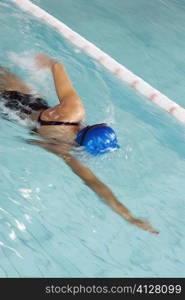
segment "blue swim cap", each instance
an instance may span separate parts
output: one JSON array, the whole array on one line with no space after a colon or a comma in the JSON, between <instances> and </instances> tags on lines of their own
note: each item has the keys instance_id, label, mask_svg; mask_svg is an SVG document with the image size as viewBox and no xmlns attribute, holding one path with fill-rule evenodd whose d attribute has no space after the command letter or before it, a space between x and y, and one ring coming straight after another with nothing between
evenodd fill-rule
<instances>
[{"instance_id":1,"label":"blue swim cap","mask_svg":"<svg viewBox=\"0 0 185 300\"><path fill-rule=\"evenodd\" d=\"M118 144L116 135L113 129L103 122L102 124L97 124L92 126L88 126L84 128L78 133L75 141L81 146L84 146L85 150L91 154L96 156L97 155L103 154L117 149L120 148Z\"/></svg>"}]
</instances>

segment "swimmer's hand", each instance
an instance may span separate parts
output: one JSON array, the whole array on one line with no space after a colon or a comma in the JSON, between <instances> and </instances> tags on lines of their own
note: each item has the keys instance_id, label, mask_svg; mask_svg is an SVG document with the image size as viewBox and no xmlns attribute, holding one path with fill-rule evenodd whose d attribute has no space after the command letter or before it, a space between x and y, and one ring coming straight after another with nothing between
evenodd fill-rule
<instances>
[{"instance_id":1,"label":"swimmer's hand","mask_svg":"<svg viewBox=\"0 0 185 300\"><path fill-rule=\"evenodd\" d=\"M39 53L41 54L38 54L35 58L36 65L38 69L43 69L47 68L51 69L54 64L55 64L56 60L55 60L49 56L45 54Z\"/></svg>"},{"instance_id":2,"label":"swimmer's hand","mask_svg":"<svg viewBox=\"0 0 185 300\"><path fill-rule=\"evenodd\" d=\"M140 228L146 231L148 231L155 234L159 234L159 231L155 230L150 224L149 222L138 219L138 218L137 218L132 217L128 218L128 221Z\"/></svg>"},{"instance_id":3,"label":"swimmer's hand","mask_svg":"<svg viewBox=\"0 0 185 300\"><path fill-rule=\"evenodd\" d=\"M139 219L134 217L128 209L123 204L118 201L110 190L109 189L109 194L107 190L107 194L106 199L108 203L112 208L115 211L119 214L126 220L130 223L146 231L151 232L149 233L159 234L159 232L152 227L149 222Z\"/></svg>"}]
</instances>

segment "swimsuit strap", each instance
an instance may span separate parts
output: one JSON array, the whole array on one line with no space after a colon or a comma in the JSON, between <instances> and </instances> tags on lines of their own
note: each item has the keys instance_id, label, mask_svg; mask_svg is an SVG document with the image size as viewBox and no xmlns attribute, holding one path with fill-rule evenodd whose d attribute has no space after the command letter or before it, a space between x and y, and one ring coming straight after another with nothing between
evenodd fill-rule
<instances>
[{"instance_id":1,"label":"swimsuit strap","mask_svg":"<svg viewBox=\"0 0 185 300\"><path fill-rule=\"evenodd\" d=\"M72 126L79 126L79 123L73 122L64 122L60 121L62 122L58 121L46 121L41 119L41 117L42 111L39 116L38 121L41 125L45 126L52 125L57 125Z\"/></svg>"}]
</instances>

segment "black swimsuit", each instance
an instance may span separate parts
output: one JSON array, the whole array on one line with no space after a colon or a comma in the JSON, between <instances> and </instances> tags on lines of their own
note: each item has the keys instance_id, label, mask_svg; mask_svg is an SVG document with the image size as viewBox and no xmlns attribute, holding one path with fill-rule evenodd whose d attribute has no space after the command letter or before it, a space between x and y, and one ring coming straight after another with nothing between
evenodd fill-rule
<instances>
[{"instance_id":1,"label":"black swimsuit","mask_svg":"<svg viewBox=\"0 0 185 300\"><path fill-rule=\"evenodd\" d=\"M0 97L2 97L4 101L4 106L13 110L18 111L25 114L30 114L34 111L37 111L43 109L48 109L49 107L47 104L47 102L41 98L34 96L30 94L27 94L16 91L1 91L0 93Z\"/></svg>"},{"instance_id":2,"label":"black swimsuit","mask_svg":"<svg viewBox=\"0 0 185 300\"><path fill-rule=\"evenodd\" d=\"M0 97L2 97L4 101L4 106L13 110L18 111L22 113L30 115L33 111L45 110L49 108L47 102L43 99L39 97L34 96L30 94L27 94L16 91L8 91L4 90L6 91L0 91ZM79 123L73 122L65 122L49 121L45 121L41 119L41 117L42 111L39 116L38 121L39 122L41 126L56 125L75 126L79 126Z\"/></svg>"}]
</instances>

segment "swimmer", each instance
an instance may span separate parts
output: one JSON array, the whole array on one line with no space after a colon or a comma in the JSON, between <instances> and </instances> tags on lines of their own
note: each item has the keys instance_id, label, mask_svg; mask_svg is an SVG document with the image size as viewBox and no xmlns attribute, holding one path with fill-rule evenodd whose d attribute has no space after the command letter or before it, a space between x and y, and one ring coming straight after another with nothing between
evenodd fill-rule
<instances>
[{"instance_id":1,"label":"swimmer","mask_svg":"<svg viewBox=\"0 0 185 300\"><path fill-rule=\"evenodd\" d=\"M19 110L22 115L38 123L38 127L33 130L44 140L29 140L28 143L38 146L61 157L72 170L76 174L80 177L87 186L91 189L116 212L129 222L143 229L152 233L158 234L159 232L152 227L149 222L136 218L129 211L122 203L117 200L111 189L98 179L89 168L85 166L69 152L72 148L80 146L86 151L92 155L100 155L118 149L119 147L116 135L113 129L104 123L90 126L83 126L85 115L85 110L80 98L74 88L65 70L63 65L59 62L44 54L40 54L35 57L37 67L40 69L50 69L52 74L57 95L60 103L53 107L49 107L43 98L33 96L31 90L22 80L12 73L6 68L0 66L0 97L6 107L15 110Z\"/></svg>"}]
</instances>

